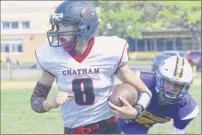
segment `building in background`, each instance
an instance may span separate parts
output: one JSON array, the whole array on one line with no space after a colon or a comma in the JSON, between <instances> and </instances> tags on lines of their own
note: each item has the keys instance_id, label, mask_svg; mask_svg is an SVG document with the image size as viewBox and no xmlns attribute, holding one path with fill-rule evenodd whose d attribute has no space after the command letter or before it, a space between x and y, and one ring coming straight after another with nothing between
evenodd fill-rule
<instances>
[{"instance_id":1,"label":"building in background","mask_svg":"<svg viewBox=\"0 0 202 135\"><path fill-rule=\"evenodd\" d=\"M196 49L200 49L198 44L197 46L196 43L196 42L192 32L183 30L181 29L167 29L165 30L161 30L143 31L141 32L143 38L141 39L127 38L129 45L130 43L129 50L131 52L136 52L134 51L143 52L158 52L174 50L181 51L188 51Z\"/></svg>"},{"instance_id":2,"label":"building in background","mask_svg":"<svg viewBox=\"0 0 202 135\"><path fill-rule=\"evenodd\" d=\"M21 62L31 62L35 61L35 49L39 46L47 42L47 37L46 32L50 29L49 18L52 13L54 13L55 9L62 1L1 1L1 61L5 61L8 56L12 58L13 61L19 60ZM100 13L100 8L95 9Z\"/></svg>"},{"instance_id":3,"label":"building in background","mask_svg":"<svg viewBox=\"0 0 202 135\"><path fill-rule=\"evenodd\" d=\"M46 33L50 28L49 19L50 15L54 12L55 8L63 1L1 1L1 61L5 61L8 56L12 58L14 61L18 60L21 62L31 62L35 61L35 49L39 46L47 42L47 38ZM154 52L160 52L168 50L181 50L179 51L188 50L199 49L198 46L201 47L201 45L196 46L195 38L193 38L193 33L185 31L178 29L174 29L172 30L161 30L145 31L141 31L143 38L141 39L127 38L129 45L130 45L128 51L133 53L134 52L140 52L142 56L146 57L150 56L153 57ZM98 15L101 16L101 9L97 8ZM110 24L106 24L110 30ZM147 55L144 54L147 53Z\"/></svg>"},{"instance_id":4,"label":"building in background","mask_svg":"<svg viewBox=\"0 0 202 135\"><path fill-rule=\"evenodd\" d=\"M47 31L50 27L49 23L49 19L50 15L54 12L56 6L62 2L60 1L1 1L1 61L5 61L7 56L11 56L14 61L18 60L21 61L35 61L35 49L46 42L46 33Z\"/></svg>"}]
</instances>

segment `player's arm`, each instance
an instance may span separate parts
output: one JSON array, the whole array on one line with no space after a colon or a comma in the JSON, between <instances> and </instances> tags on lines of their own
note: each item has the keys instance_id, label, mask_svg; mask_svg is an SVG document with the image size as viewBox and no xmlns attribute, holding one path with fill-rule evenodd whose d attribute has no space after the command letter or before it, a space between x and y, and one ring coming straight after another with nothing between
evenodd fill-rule
<instances>
[{"instance_id":1,"label":"player's arm","mask_svg":"<svg viewBox=\"0 0 202 135\"><path fill-rule=\"evenodd\" d=\"M131 85L137 89L139 94L137 104L135 107L139 112L137 113L140 113L149 105L152 95L150 91L147 87L142 81L137 74L138 73L133 72L129 67L127 63L128 63L128 54L127 50L128 46L127 41L125 45L125 46L122 52L122 56L121 57L118 64L118 67L115 73L118 78L124 83L130 84Z\"/></svg>"},{"instance_id":2,"label":"player's arm","mask_svg":"<svg viewBox=\"0 0 202 135\"><path fill-rule=\"evenodd\" d=\"M126 42L121 55L120 59L118 63L118 67L115 73L116 76L124 83L125 83L129 84L133 86L141 93L145 93L150 96L150 99L152 95L150 91L147 87L141 80L137 74L130 69L127 63L128 63L128 53L127 49L129 45L128 44L127 42ZM146 100L148 99L143 99ZM140 95L141 97L141 94Z\"/></svg>"},{"instance_id":3,"label":"player's arm","mask_svg":"<svg viewBox=\"0 0 202 135\"><path fill-rule=\"evenodd\" d=\"M46 101L49 92L53 83L55 79L56 78L49 73L44 70L42 72L42 76L38 82L37 82L33 92L30 99L31 107L35 112L42 113L49 111L50 109L58 107L55 103L54 100L48 101L47 99Z\"/></svg>"},{"instance_id":4,"label":"player's arm","mask_svg":"<svg viewBox=\"0 0 202 135\"><path fill-rule=\"evenodd\" d=\"M186 127L194 118L189 118L191 119L179 120L177 125L176 123L175 123L172 128L172 132L170 133L175 134L184 134L184 130Z\"/></svg>"},{"instance_id":5,"label":"player's arm","mask_svg":"<svg viewBox=\"0 0 202 135\"><path fill-rule=\"evenodd\" d=\"M188 99L187 101L183 107L180 107L175 118L173 120L174 124L173 122L172 134L184 134L184 130L187 126L197 115L199 111L199 108L198 107L192 98L190 97L189 101Z\"/></svg>"},{"instance_id":6,"label":"player's arm","mask_svg":"<svg viewBox=\"0 0 202 135\"><path fill-rule=\"evenodd\" d=\"M139 93L139 97L137 103L134 107L137 111L138 114L136 115L141 115L141 112L145 109L146 109L150 102L152 95L150 91L147 87L137 75L136 73L131 70L127 64L125 65L124 65L118 68L116 75L123 83L125 83L129 84L133 86L137 89Z\"/></svg>"},{"instance_id":7,"label":"player's arm","mask_svg":"<svg viewBox=\"0 0 202 135\"><path fill-rule=\"evenodd\" d=\"M152 95L150 90L147 87L138 76L135 72L133 72L127 64L125 65L124 65L118 68L116 75L123 83L126 83L131 85L135 87L138 91L139 92L148 93L146 94L150 96L147 98L151 98ZM150 99L146 99L149 101L150 101Z\"/></svg>"},{"instance_id":8,"label":"player's arm","mask_svg":"<svg viewBox=\"0 0 202 135\"><path fill-rule=\"evenodd\" d=\"M137 89L139 94L137 103L134 107L134 109L126 100L122 99L119 99L128 107L126 108L119 108L114 106L114 108L112 103L111 107L113 108L117 110L118 109L120 113L119 114L123 114L123 110L126 116L122 115L125 118L135 118L136 116L141 115L142 111L149 105L152 95L150 91L147 87L141 80L136 73L131 70L127 64L128 60L128 55L127 50L128 46L127 41L123 49L120 59L118 63L118 67L115 73L116 76L124 83L130 84L131 85ZM113 112L116 114L118 114L119 113ZM127 108L128 112L126 110Z\"/></svg>"}]
</instances>

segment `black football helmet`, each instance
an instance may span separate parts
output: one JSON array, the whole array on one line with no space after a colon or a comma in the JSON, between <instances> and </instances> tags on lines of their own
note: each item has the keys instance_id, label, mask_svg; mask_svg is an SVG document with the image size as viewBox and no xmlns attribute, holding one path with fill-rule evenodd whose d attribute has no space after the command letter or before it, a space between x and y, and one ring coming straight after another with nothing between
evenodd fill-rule
<instances>
[{"instance_id":1,"label":"black football helmet","mask_svg":"<svg viewBox=\"0 0 202 135\"><path fill-rule=\"evenodd\" d=\"M95 7L90 3L86 1L66 1L62 3L56 8L55 14L51 15L50 20L51 25L51 29L47 32L47 36L50 46L55 47L66 46L70 48L72 48L75 43L79 41L88 41L93 35L97 28L98 24L98 18Z\"/></svg>"}]
</instances>

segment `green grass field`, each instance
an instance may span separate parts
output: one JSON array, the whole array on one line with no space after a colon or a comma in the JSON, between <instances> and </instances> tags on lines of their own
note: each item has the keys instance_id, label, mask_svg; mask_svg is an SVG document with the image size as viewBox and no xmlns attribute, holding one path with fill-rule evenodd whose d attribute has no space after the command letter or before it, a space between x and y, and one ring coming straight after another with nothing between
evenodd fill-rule
<instances>
[{"instance_id":1,"label":"green grass field","mask_svg":"<svg viewBox=\"0 0 202 135\"><path fill-rule=\"evenodd\" d=\"M150 60L141 60L143 61L139 60L129 60L129 62L127 62L131 65L135 65L133 66L137 65L141 66L150 65L152 64L152 61ZM28 62L21 62L20 65L23 66L31 66L35 64L37 62L33 62L32 61ZM4 61L1 65L1 67L6 67L7 65Z\"/></svg>"},{"instance_id":2,"label":"green grass field","mask_svg":"<svg viewBox=\"0 0 202 135\"><path fill-rule=\"evenodd\" d=\"M129 65L138 66L145 66L152 65L152 61L148 61L150 60L146 61L134 60L129 60L128 63Z\"/></svg>"},{"instance_id":3,"label":"green grass field","mask_svg":"<svg viewBox=\"0 0 202 135\"><path fill-rule=\"evenodd\" d=\"M63 124L59 111L59 109L52 110L48 113L40 114L33 112L30 107L30 96L32 93L32 87L35 82L33 81L21 81L22 84L24 83L25 84L30 83L30 87L24 88L5 88L1 89L1 134L63 134ZM198 115L187 128L184 133L195 134L200 134L201 132L201 111ZM201 110L201 88L200 79L201 78L197 77L195 82L190 91L191 94L197 102ZM151 130L150 133L157 134L169 134L171 130L172 124L171 122L166 124L158 125L154 126ZM54 88L50 93L49 97L51 97L55 95L56 89ZM1 84L10 83L7 81L2 81ZM12 83L19 83L20 81L12 81Z\"/></svg>"}]
</instances>

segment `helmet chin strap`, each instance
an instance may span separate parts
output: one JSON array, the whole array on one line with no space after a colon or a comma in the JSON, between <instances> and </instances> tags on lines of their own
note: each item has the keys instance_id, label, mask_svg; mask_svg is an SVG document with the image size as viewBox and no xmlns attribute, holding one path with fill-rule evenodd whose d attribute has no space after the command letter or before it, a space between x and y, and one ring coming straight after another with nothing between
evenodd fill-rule
<instances>
[{"instance_id":1,"label":"helmet chin strap","mask_svg":"<svg viewBox=\"0 0 202 135\"><path fill-rule=\"evenodd\" d=\"M69 51L73 49L73 47L74 49L76 45L76 41L75 43L74 41L66 45L62 46L65 51Z\"/></svg>"},{"instance_id":2,"label":"helmet chin strap","mask_svg":"<svg viewBox=\"0 0 202 135\"><path fill-rule=\"evenodd\" d=\"M69 51L73 50L76 46L76 44L80 42L78 41L74 41L76 40L72 41L72 42L67 44L67 45L62 46L65 51ZM88 40L90 41L83 41L81 42L85 42L89 45L87 46L94 44L94 37L92 37ZM86 47L85 50L87 49ZM78 45L79 45L80 44L78 44ZM81 54L82 54L82 53L81 52ZM80 54L79 53L79 55L80 55Z\"/></svg>"},{"instance_id":3,"label":"helmet chin strap","mask_svg":"<svg viewBox=\"0 0 202 135\"><path fill-rule=\"evenodd\" d=\"M60 39L59 37L60 42L65 45L62 46L65 51L69 51L73 49L75 47L76 43L76 41L68 42L67 42L65 38L61 37Z\"/></svg>"}]
</instances>

